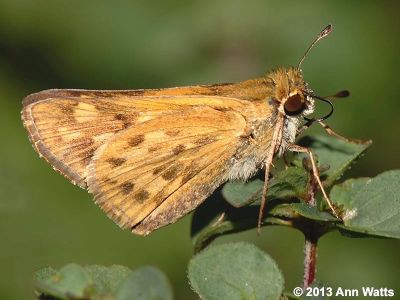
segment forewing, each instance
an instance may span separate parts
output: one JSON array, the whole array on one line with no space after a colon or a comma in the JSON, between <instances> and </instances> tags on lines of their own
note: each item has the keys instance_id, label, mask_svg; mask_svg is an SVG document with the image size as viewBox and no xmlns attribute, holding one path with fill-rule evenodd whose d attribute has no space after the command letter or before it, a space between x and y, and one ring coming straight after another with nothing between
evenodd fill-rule
<instances>
[{"instance_id":1,"label":"forewing","mask_svg":"<svg viewBox=\"0 0 400 300\"><path fill-rule=\"evenodd\" d=\"M233 111L221 111L208 107L197 106L175 113L162 116L139 124L118 133L97 150L92 161L89 166L88 179L89 191L94 194L96 201L109 217L122 227L127 228L135 228L135 232L145 234L157 228L172 222L197 206L218 186L226 179L225 174L229 166L229 162L237 149L246 126L246 122L241 114ZM142 220L159 215L161 211L156 208L163 205L162 215L154 225L141 224Z\"/></svg>"},{"instance_id":2,"label":"forewing","mask_svg":"<svg viewBox=\"0 0 400 300\"><path fill-rule=\"evenodd\" d=\"M199 95L197 93L213 92L209 88L203 87L181 88L158 90L102 91L68 90L48 90L25 97L22 115L24 125L28 130L30 139L37 152L51 164L53 168L81 187L87 187L88 166L96 150L118 132L129 127L133 127L166 114L174 113L192 107L210 107L218 110L235 111L250 119L255 119L254 115L258 110L247 101L226 97ZM184 95L191 92L196 94Z\"/></svg>"},{"instance_id":3,"label":"forewing","mask_svg":"<svg viewBox=\"0 0 400 300\"><path fill-rule=\"evenodd\" d=\"M135 123L139 114L125 101L110 98L101 102L94 98L67 98L52 98L41 100L25 105L22 112L22 117L31 141L38 153L48 161L54 168L80 187L86 187L85 179L87 175L87 166L96 149L117 132Z\"/></svg>"}]
</instances>

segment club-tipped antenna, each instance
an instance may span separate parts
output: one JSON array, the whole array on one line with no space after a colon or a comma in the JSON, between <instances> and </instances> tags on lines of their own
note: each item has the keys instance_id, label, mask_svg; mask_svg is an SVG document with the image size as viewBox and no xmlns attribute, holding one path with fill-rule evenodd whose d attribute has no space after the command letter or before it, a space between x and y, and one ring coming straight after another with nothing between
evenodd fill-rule
<instances>
[{"instance_id":1,"label":"club-tipped antenna","mask_svg":"<svg viewBox=\"0 0 400 300\"><path fill-rule=\"evenodd\" d=\"M332 95L323 97L324 98L332 100L335 99L341 98L345 98L350 96L350 92L347 90L342 90Z\"/></svg>"},{"instance_id":2,"label":"club-tipped antenna","mask_svg":"<svg viewBox=\"0 0 400 300\"><path fill-rule=\"evenodd\" d=\"M311 44L306 51L300 61L297 67L298 71L299 69L300 71L301 65L311 49L312 49L315 44L328 35L330 34L333 29L333 26L330 24L324 28L319 34L316 38Z\"/></svg>"}]
</instances>

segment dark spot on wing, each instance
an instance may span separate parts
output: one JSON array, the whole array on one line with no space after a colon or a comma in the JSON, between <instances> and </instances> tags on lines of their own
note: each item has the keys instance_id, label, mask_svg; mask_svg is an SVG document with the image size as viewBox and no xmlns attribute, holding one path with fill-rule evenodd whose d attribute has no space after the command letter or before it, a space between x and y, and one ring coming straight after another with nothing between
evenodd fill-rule
<instances>
[{"instance_id":1,"label":"dark spot on wing","mask_svg":"<svg viewBox=\"0 0 400 300\"><path fill-rule=\"evenodd\" d=\"M150 194L146 190L142 190L135 195L135 199L140 203L142 203L149 198Z\"/></svg>"},{"instance_id":2,"label":"dark spot on wing","mask_svg":"<svg viewBox=\"0 0 400 300\"><path fill-rule=\"evenodd\" d=\"M72 141L72 145L71 150L76 151L85 149L93 145L94 143L94 142L93 138L81 138L79 139L73 139Z\"/></svg>"},{"instance_id":3,"label":"dark spot on wing","mask_svg":"<svg viewBox=\"0 0 400 300\"><path fill-rule=\"evenodd\" d=\"M174 164L174 161L170 161L158 167L156 167L153 171L153 175L157 175L159 174L173 164Z\"/></svg>"},{"instance_id":4,"label":"dark spot on wing","mask_svg":"<svg viewBox=\"0 0 400 300\"><path fill-rule=\"evenodd\" d=\"M127 161L126 160L125 158L110 158L106 160L107 162L111 164L113 168L120 166Z\"/></svg>"},{"instance_id":5,"label":"dark spot on wing","mask_svg":"<svg viewBox=\"0 0 400 300\"><path fill-rule=\"evenodd\" d=\"M93 156L96 150L96 148L89 148L85 153L86 156L90 158Z\"/></svg>"},{"instance_id":6,"label":"dark spot on wing","mask_svg":"<svg viewBox=\"0 0 400 300\"><path fill-rule=\"evenodd\" d=\"M114 116L114 117L116 120L127 121L128 119L128 117L124 114L119 113Z\"/></svg>"},{"instance_id":7,"label":"dark spot on wing","mask_svg":"<svg viewBox=\"0 0 400 300\"><path fill-rule=\"evenodd\" d=\"M165 134L171 137L177 136L180 132L180 130L174 129L170 130L165 131Z\"/></svg>"},{"instance_id":8,"label":"dark spot on wing","mask_svg":"<svg viewBox=\"0 0 400 300\"><path fill-rule=\"evenodd\" d=\"M171 180L177 177L177 175L182 169L182 164L177 163L165 171L162 175L162 178L165 180Z\"/></svg>"},{"instance_id":9,"label":"dark spot on wing","mask_svg":"<svg viewBox=\"0 0 400 300\"><path fill-rule=\"evenodd\" d=\"M106 177L103 178L102 181L107 184L110 184L115 185L118 181L114 179L112 179L106 176Z\"/></svg>"},{"instance_id":10,"label":"dark spot on wing","mask_svg":"<svg viewBox=\"0 0 400 300\"><path fill-rule=\"evenodd\" d=\"M116 106L108 102L99 101L93 104L96 110L102 112L110 112L114 110Z\"/></svg>"},{"instance_id":11,"label":"dark spot on wing","mask_svg":"<svg viewBox=\"0 0 400 300\"><path fill-rule=\"evenodd\" d=\"M156 168L153 170L153 175L157 175L166 168L163 166L161 166Z\"/></svg>"},{"instance_id":12,"label":"dark spot on wing","mask_svg":"<svg viewBox=\"0 0 400 300\"><path fill-rule=\"evenodd\" d=\"M205 137L202 137L196 140L194 143L198 145L203 145L211 143L215 141L215 137L207 136L203 136Z\"/></svg>"},{"instance_id":13,"label":"dark spot on wing","mask_svg":"<svg viewBox=\"0 0 400 300\"><path fill-rule=\"evenodd\" d=\"M160 148L156 146L152 146L148 148L148 152L153 152L158 150Z\"/></svg>"},{"instance_id":14,"label":"dark spot on wing","mask_svg":"<svg viewBox=\"0 0 400 300\"><path fill-rule=\"evenodd\" d=\"M146 137L143 134L135 136L128 140L128 142L129 146L134 147L135 147L144 142L145 138Z\"/></svg>"},{"instance_id":15,"label":"dark spot on wing","mask_svg":"<svg viewBox=\"0 0 400 300\"><path fill-rule=\"evenodd\" d=\"M199 173L199 166L196 164L192 162L189 166L185 167L185 168L182 173L182 177L181 184L184 184L195 176Z\"/></svg>"},{"instance_id":16,"label":"dark spot on wing","mask_svg":"<svg viewBox=\"0 0 400 300\"><path fill-rule=\"evenodd\" d=\"M185 145L180 144L180 145L177 146L172 150L173 154L177 155L178 154L180 153L186 148Z\"/></svg>"},{"instance_id":17,"label":"dark spot on wing","mask_svg":"<svg viewBox=\"0 0 400 300\"><path fill-rule=\"evenodd\" d=\"M83 160L84 165L85 165L89 164L93 156L96 149L94 148L90 148L86 150L87 151L82 152L80 156L84 159Z\"/></svg>"},{"instance_id":18,"label":"dark spot on wing","mask_svg":"<svg viewBox=\"0 0 400 300\"><path fill-rule=\"evenodd\" d=\"M120 185L121 191L124 195L126 195L132 192L133 188L134 188L134 184L130 182L126 182Z\"/></svg>"},{"instance_id":19,"label":"dark spot on wing","mask_svg":"<svg viewBox=\"0 0 400 300\"><path fill-rule=\"evenodd\" d=\"M63 105L60 107L63 114L72 115L73 115L74 111L74 108L70 106L64 105Z\"/></svg>"},{"instance_id":20,"label":"dark spot on wing","mask_svg":"<svg viewBox=\"0 0 400 300\"><path fill-rule=\"evenodd\" d=\"M114 116L115 121L116 120L124 122L123 123L123 127L125 128L129 127L134 119L135 115L129 115L129 116L126 114L119 113Z\"/></svg>"}]
</instances>

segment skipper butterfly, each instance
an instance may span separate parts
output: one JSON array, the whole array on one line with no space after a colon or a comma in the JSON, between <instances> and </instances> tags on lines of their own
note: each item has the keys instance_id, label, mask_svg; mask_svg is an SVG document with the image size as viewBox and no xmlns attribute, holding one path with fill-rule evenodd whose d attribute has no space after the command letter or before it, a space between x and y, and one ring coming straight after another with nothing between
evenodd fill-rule
<instances>
[{"instance_id":1,"label":"skipper butterfly","mask_svg":"<svg viewBox=\"0 0 400 300\"><path fill-rule=\"evenodd\" d=\"M259 78L234 83L158 89L120 90L115 91L101 90L52 89L29 95L23 101L22 119L35 150L59 172L75 184L88 190L105 213L121 227L130 229L135 233L144 235L175 221L194 209L208 197L215 189L228 180L247 180L261 168L265 168L265 184L258 225L260 226L266 198L269 172L274 157L283 155L286 151L305 152L309 154L313 168L313 173L333 213L337 215L321 183L311 150L293 144L299 133L313 123L320 123L330 134L337 135L322 122L325 118L315 119L306 118L314 111L314 99L328 100L314 95L303 78L301 64L308 52L316 42L327 35L333 28L329 25L318 36L308 49L297 67L279 68ZM345 91L336 96L346 96Z\"/></svg>"}]
</instances>

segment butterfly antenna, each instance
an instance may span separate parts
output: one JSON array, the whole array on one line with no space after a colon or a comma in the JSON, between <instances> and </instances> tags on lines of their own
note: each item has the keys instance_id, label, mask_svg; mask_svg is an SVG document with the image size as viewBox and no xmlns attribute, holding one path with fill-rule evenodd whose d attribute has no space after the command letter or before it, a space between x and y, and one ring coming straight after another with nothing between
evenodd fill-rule
<instances>
[{"instance_id":1,"label":"butterfly antenna","mask_svg":"<svg viewBox=\"0 0 400 300\"><path fill-rule=\"evenodd\" d=\"M330 100L341 98L345 98L350 96L350 92L347 90L343 90L338 92L333 95L322 97L326 99L332 99Z\"/></svg>"},{"instance_id":2,"label":"butterfly antenna","mask_svg":"<svg viewBox=\"0 0 400 300\"><path fill-rule=\"evenodd\" d=\"M311 44L306 51L298 64L297 69L300 70L301 66L301 65L311 49L312 49L315 44L328 35L330 34L333 29L333 26L330 24L324 28L319 34L316 38Z\"/></svg>"},{"instance_id":3,"label":"butterfly antenna","mask_svg":"<svg viewBox=\"0 0 400 300\"><path fill-rule=\"evenodd\" d=\"M321 122L325 120L330 117L333 113L334 111L334 107L331 101L329 100L332 100L340 98L345 98L349 96L350 92L347 90L343 90L338 92L333 95L322 97L314 94L307 91L303 91L306 95L313 98L329 104L330 108L330 112L326 115L320 118L310 118L304 117L308 124L310 125L315 122Z\"/></svg>"}]
</instances>

